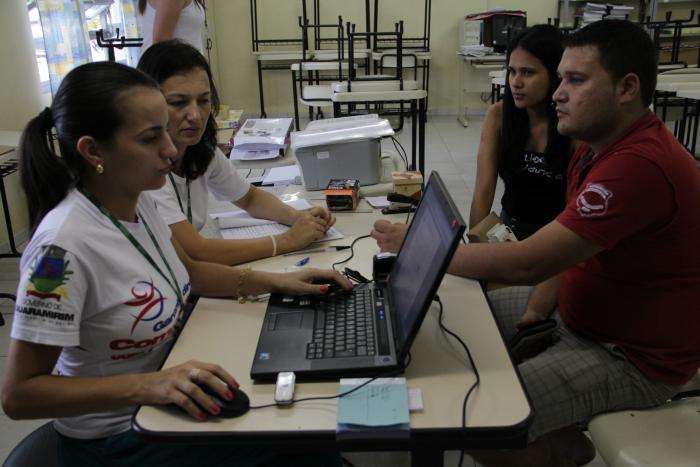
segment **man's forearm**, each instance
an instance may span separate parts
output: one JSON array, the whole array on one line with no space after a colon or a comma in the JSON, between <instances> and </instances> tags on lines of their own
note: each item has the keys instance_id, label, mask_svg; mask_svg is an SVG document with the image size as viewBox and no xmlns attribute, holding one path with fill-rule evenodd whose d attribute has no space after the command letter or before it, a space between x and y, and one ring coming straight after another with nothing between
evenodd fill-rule
<instances>
[{"instance_id":1,"label":"man's forearm","mask_svg":"<svg viewBox=\"0 0 700 467\"><path fill-rule=\"evenodd\" d=\"M543 319L547 317L556 309L558 302L558 298L560 279L560 275L556 275L551 278L535 286L532 291L528 300L526 310L530 311Z\"/></svg>"},{"instance_id":2,"label":"man's forearm","mask_svg":"<svg viewBox=\"0 0 700 467\"><path fill-rule=\"evenodd\" d=\"M525 257L517 252L520 246L515 243L505 242L506 243L491 244L481 243L464 245L460 245L455 253L448 269L449 273L473 279L491 281L512 285L534 285L547 278L540 270Z\"/></svg>"}]
</instances>

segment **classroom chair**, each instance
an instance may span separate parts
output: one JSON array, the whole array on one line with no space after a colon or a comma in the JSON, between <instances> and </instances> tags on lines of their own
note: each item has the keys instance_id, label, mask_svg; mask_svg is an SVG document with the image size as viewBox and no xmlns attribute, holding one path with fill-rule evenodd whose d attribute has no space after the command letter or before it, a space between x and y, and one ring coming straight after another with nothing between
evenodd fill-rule
<instances>
[{"instance_id":1,"label":"classroom chair","mask_svg":"<svg viewBox=\"0 0 700 467\"><path fill-rule=\"evenodd\" d=\"M49 421L36 429L29 434L16 445L3 463L3 467L58 467L57 442L57 434L53 426L53 421Z\"/></svg>"},{"instance_id":2,"label":"classroom chair","mask_svg":"<svg viewBox=\"0 0 700 467\"><path fill-rule=\"evenodd\" d=\"M588 429L596 448L608 467L637 467L644 466L689 467L700 465L700 373L684 387L682 391L669 402L656 408L641 410L627 410L599 415L589 423Z\"/></svg>"}]
</instances>

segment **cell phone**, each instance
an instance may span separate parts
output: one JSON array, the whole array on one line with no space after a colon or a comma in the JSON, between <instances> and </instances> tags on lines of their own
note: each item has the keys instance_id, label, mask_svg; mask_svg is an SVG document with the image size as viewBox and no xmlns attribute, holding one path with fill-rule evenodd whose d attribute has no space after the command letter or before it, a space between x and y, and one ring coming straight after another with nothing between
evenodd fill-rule
<instances>
[{"instance_id":1,"label":"cell phone","mask_svg":"<svg viewBox=\"0 0 700 467\"><path fill-rule=\"evenodd\" d=\"M295 383L295 372L281 372L278 373L275 391L275 402L279 405L287 405L293 402Z\"/></svg>"},{"instance_id":2,"label":"cell phone","mask_svg":"<svg viewBox=\"0 0 700 467\"><path fill-rule=\"evenodd\" d=\"M557 327L557 322L553 319L545 319L547 320L538 321L525 326L519 330L513 338L509 341L508 346L509 351L516 363L520 363L538 354L548 347L553 343L553 334Z\"/></svg>"}]
</instances>

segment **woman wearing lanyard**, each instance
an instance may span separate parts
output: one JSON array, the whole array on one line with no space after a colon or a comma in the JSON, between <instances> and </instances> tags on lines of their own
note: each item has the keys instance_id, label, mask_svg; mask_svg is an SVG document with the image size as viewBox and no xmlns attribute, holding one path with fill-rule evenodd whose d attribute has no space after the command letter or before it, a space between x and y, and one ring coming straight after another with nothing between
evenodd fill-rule
<instances>
[{"instance_id":1,"label":"woman wearing lanyard","mask_svg":"<svg viewBox=\"0 0 700 467\"><path fill-rule=\"evenodd\" d=\"M66 75L50 107L29 122L21 138L20 174L27 201L32 236L20 262L21 274L7 366L4 372L2 403L6 414L13 418L57 418L54 425L59 433L59 455L63 465L254 465L279 462L273 451L225 446L148 445L130 430L130 416L138 404L175 404L200 421L221 411L195 383L207 385L229 401L233 395L221 382L237 387L235 378L215 363L192 361L158 371L179 326L184 301L190 292L212 296L245 296L270 291L293 293L321 293L326 286L312 285L311 280L337 281L347 288L350 284L334 272L317 270L299 274L271 274L194 261L183 252L156 211L153 199L143 191L158 189L166 182L175 149L166 131L169 110L154 80L136 70L116 63L102 62L83 65ZM55 130L61 156L53 150L51 128ZM324 465L323 458L314 457L311 464ZM330 456L331 465L338 465L337 456Z\"/></svg>"},{"instance_id":2,"label":"woman wearing lanyard","mask_svg":"<svg viewBox=\"0 0 700 467\"><path fill-rule=\"evenodd\" d=\"M173 157L173 172L164 186L154 195L158 204L158 209L183 249L193 258L225 264L237 264L296 250L324 237L325 233L335 220L326 209L318 207L303 211L298 211L286 205L273 195L250 185L236 171L230 162L216 146L215 122L212 110L218 108L218 97L209 66L203 56L191 46L180 41L174 40L155 44L142 55L137 68L153 77L160 85L169 109L168 131L178 152ZM261 238L240 240L222 239L207 239L198 233L206 224L209 192L218 199L232 202L255 217L273 220L291 227L286 233Z\"/></svg>"}]
</instances>

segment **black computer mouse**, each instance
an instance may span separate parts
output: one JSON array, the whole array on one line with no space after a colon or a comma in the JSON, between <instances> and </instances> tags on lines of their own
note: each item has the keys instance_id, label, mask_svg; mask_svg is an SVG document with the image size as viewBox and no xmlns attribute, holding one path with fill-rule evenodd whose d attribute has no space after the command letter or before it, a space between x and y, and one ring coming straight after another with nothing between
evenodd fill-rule
<instances>
[{"instance_id":1,"label":"black computer mouse","mask_svg":"<svg viewBox=\"0 0 700 467\"><path fill-rule=\"evenodd\" d=\"M229 390L233 393L233 399L229 401L223 398L216 393L208 386L204 384L198 385L212 400L215 404L221 407L221 412L217 415L224 418L234 418L244 414L250 409L250 402L248 396L240 389L227 386Z\"/></svg>"}]
</instances>

